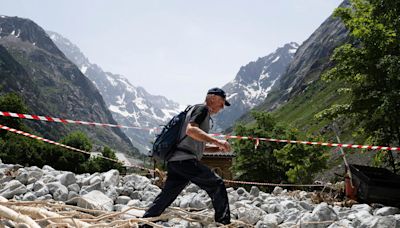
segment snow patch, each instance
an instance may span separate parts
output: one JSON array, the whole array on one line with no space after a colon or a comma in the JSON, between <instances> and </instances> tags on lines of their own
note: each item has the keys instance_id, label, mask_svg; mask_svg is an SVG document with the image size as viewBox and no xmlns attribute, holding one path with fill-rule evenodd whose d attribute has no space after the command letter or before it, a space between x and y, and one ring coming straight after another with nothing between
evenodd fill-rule
<instances>
[{"instance_id":1,"label":"snow patch","mask_svg":"<svg viewBox=\"0 0 400 228\"><path fill-rule=\"evenodd\" d=\"M107 73L106 75L107 79L114 87L118 84L117 83L114 79L115 78L110 77Z\"/></svg>"},{"instance_id":2,"label":"snow patch","mask_svg":"<svg viewBox=\"0 0 400 228\"><path fill-rule=\"evenodd\" d=\"M260 81L264 80L270 77L269 72L264 72L266 73L261 74L259 80Z\"/></svg>"},{"instance_id":3,"label":"snow patch","mask_svg":"<svg viewBox=\"0 0 400 228\"><path fill-rule=\"evenodd\" d=\"M268 88L264 91L265 95L266 98L268 94L270 90L271 90L275 83L278 79L278 78L274 80Z\"/></svg>"},{"instance_id":4,"label":"snow patch","mask_svg":"<svg viewBox=\"0 0 400 228\"><path fill-rule=\"evenodd\" d=\"M231 94L226 98L228 101L233 98L233 97L238 95L238 93L235 93Z\"/></svg>"},{"instance_id":5,"label":"snow patch","mask_svg":"<svg viewBox=\"0 0 400 228\"><path fill-rule=\"evenodd\" d=\"M111 105L109 106L109 110L113 112L121 115L125 117L131 117L134 116L130 113L126 111L120 110L120 107L119 106Z\"/></svg>"},{"instance_id":6,"label":"snow patch","mask_svg":"<svg viewBox=\"0 0 400 228\"><path fill-rule=\"evenodd\" d=\"M139 97L137 98L133 101L135 104L140 110L144 110L150 108L145 104L145 100L143 98Z\"/></svg>"},{"instance_id":7,"label":"snow patch","mask_svg":"<svg viewBox=\"0 0 400 228\"><path fill-rule=\"evenodd\" d=\"M21 33L21 30L19 29L18 28L18 32L16 36L18 39Z\"/></svg>"},{"instance_id":8,"label":"snow patch","mask_svg":"<svg viewBox=\"0 0 400 228\"><path fill-rule=\"evenodd\" d=\"M124 102L125 96L125 94L122 94L122 96L116 96L116 103L120 105L124 105L125 106Z\"/></svg>"},{"instance_id":9,"label":"snow patch","mask_svg":"<svg viewBox=\"0 0 400 228\"><path fill-rule=\"evenodd\" d=\"M278 56L270 63L274 63L277 62L280 58L280 56Z\"/></svg>"},{"instance_id":10,"label":"snow patch","mask_svg":"<svg viewBox=\"0 0 400 228\"><path fill-rule=\"evenodd\" d=\"M86 72L88 67L86 65L82 65L80 70L84 75Z\"/></svg>"}]
</instances>

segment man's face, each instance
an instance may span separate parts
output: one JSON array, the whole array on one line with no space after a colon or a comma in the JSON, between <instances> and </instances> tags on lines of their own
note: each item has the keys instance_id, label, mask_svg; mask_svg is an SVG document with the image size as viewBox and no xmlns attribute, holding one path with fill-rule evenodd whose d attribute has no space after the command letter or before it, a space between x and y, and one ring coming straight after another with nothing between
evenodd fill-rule
<instances>
[{"instance_id":1,"label":"man's face","mask_svg":"<svg viewBox=\"0 0 400 228\"><path fill-rule=\"evenodd\" d=\"M220 96L216 95L213 95L211 105L210 104L211 111L210 109L211 113L211 114L215 114L222 110L224 108L225 100L225 99Z\"/></svg>"}]
</instances>

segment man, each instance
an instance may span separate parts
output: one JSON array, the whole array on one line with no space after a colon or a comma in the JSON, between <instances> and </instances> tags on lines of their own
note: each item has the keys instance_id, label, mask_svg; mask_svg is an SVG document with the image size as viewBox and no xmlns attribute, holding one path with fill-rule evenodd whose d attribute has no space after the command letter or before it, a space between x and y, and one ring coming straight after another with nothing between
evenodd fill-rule
<instances>
[{"instance_id":1,"label":"man","mask_svg":"<svg viewBox=\"0 0 400 228\"><path fill-rule=\"evenodd\" d=\"M215 221L224 224L230 224L230 215L229 204L227 194L223 180L209 169L208 167L199 162L201 159L204 151L209 152L213 152L222 151L226 152L230 151L230 145L227 141L217 139L207 134L210 128L210 115L217 113L225 107L231 105L226 99L226 94L221 88L211 88L208 92L204 103L193 106L188 112L182 132L187 135L179 144L177 149L167 163L168 176L162 191L156 198L151 206L145 213L143 217L155 217L160 215L176 198L179 194L187 185L189 181L197 185L208 193L212 201L213 206L215 210ZM206 146L206 143L212 144L215 146ZM182 134L181 138L185 137Z\"/></svg>"}]
</instances>

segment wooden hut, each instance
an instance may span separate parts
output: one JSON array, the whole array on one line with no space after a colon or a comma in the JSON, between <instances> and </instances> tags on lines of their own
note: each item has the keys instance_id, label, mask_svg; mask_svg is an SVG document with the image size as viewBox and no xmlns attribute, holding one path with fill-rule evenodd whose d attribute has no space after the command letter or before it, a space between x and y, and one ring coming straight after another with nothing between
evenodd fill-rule
<instances>
[{"instance_id":1,"label":"wooden hut","mask_svg":"<svg viewBox=\"0 0 400 228\"><path fill-rule=\"evenodd\" d=\"M227 179L232 180L233 175L230 169L233 163L233 160L235 156L232 152L217 152L209 153L205 152L203 155L202 160L203 164L207 165L209 167L214 171L221 177L224 179Z\"/></svg>"}]
</instances>

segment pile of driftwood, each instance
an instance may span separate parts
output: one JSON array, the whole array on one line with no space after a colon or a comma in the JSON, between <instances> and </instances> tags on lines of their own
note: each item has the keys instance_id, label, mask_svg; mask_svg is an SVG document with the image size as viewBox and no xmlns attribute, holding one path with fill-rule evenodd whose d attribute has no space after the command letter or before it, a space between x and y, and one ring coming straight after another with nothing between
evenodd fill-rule
<instances>
[{"instance_id":1,"label":"pile of driftwood","mask_svg":"<svg viewBox=\"0 0 400 228\"><path fill-rule=\"evenodd\" d=\"M204 227L215 227L219 224L214 223L213 213L206 209L201 210L197 209L184 209L173 207L168 208L160 217L152 218L141 218L145 208L130 207L120 212L88 209L66 204L63 202L58 202L53 200L43 201L10 201L0 196L0 227L30 227L34 228L45 227L123 227L137 227L141 224L147 224L156 227L163 227L155 222L160 221L169 221L173 218L194 222L200 224ZM320 191L309 192L312 202L317 204L323 202L333 205L344 206L350 206L357 201L347 200L343 197L343 182L337 186L332 186L326 187ZM251 225L234 219L231 224L224 226L217 227L254 227ZM297 190L286 193L294 198L300 197L301 191ZM320 222L314 222L319 224Z\"/></svg>"},{"instance_id":2,"label":"pile of driftwood","mask_svg":"<svg viewBox=\"0 0 400 228\"><path fill-rule=\"evenodd\" d=\"M208 226L215 223L213 218L206 210L196 211L184 210L179 208L171 207L164 213L160 217L143 219L139 217L145 209L132 207L120 212L113 212L97 210L92 210L66 204L62 202L48 201L9 201L0 197L0 227L25 227L29 228L52 227L116 227L120 228L127 227L138 227L139 224L148 224L154 227L164 227L155 223L157 221L166 221L172 218L177 218L185 220L189 222L197 222L204 226ZM231 224L223 227L253 227L250 225L236 220Z\"/></svg>"}]
</instances>

